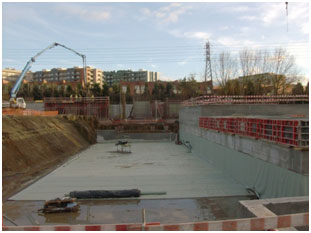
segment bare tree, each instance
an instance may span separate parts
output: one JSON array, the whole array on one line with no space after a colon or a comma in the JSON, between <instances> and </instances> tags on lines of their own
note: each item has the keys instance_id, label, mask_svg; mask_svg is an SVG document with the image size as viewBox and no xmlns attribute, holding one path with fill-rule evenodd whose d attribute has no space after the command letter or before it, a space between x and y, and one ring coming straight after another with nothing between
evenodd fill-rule
<instances>
[{"instance_id":1,"label":"bare tree","mask_svg":"<svg viewBox=\"0 0 311 233\"><path fill-rule=\"evenodd\" d=\"M270 72L274 74L271 80L273 88L273 93L278 95L280 91L283 95L287 88L295 82L299 80L298 75L298 70L295 62L295 58L294 56L289 54L285 49L281 48L278 48L271 54L269 62L270 64L269 69L270 67Z\"/></svg>"},{"instance_id":2,"label":"bare tree","mask_svg":"<svg viewBox=\"0 0 311 233\"><path fill-rule=\"evenodd\" d=\"M267 51L259 50L253 52L247 49L245 49L239 53L239 59L240 67L243 76L242 81L242 85L244 89L246 84L250 81L249 76L256 74L271 73L268 80L255 80L262 82L269 82L270 86L272 84L273 94L285 93L285 91L289 86L298 81L298 70L296 65L294 56L290 55L285 49L281 48L277 48L271 53Z\"/></svg>"},{"instance_id":3,"label":"bare tree","mask_svg":"<svg viewBox=\"0 0 311 233\"><path fill-rule=\"evenodd\" d=\"M238 68L236 60L233 58L229 52L223 52L218 55L218 56L213 65L213 70L214 76L216 79L220 87L224 90L224 94L228 94L230 90L227 89L230 89L229 81L237 76L238 72Z\"/></svg>"},{"instance_id":4,"label":"bare tree","mask_svg":"<svg viewBox=\"0 0 311 233\"><path fill-rule=\"evenodd\" d=\"M212 63L213 67L213 74L224 95L225 94L236 93L239 89L241 94L251 93L247 90L250 86L250 82L253 82L254 90L254 94L265 94L270 90L264 87L269 87L275 95L285 93L289 86L298 81L299 81L298 76L299 72L295 61L295 57L289 54L285 48L277 48L271 52L267 50L254 50L244 49L236 56L232 56L230 52L223 52L216 56L214 62ZM237 83L231 82L232 79L237 79L241 86L238 88ZM243 76L238 79L238 75Z\"/></svg>"},{"instance_id":5,"label":"bare tree","mask_svg":"<svg viewBox=\"0 0 311 233\"><path fill-rule=\"evenodd\" d=\"M261 60L261 51L252 51L247 49L243 49L239 54L239 57L240 67L242 71L242 73L244 77L258 73L259 64Z\"/></svg>"}]
</instances>

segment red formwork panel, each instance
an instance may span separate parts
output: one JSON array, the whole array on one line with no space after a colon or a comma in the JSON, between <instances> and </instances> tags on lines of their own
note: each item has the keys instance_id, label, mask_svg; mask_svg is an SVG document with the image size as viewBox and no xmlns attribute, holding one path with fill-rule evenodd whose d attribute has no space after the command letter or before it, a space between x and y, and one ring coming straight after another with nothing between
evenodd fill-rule
<instances>
[{"instance_id":1,"label":"red formwork panel","mask_svg":"<svg viewBox=\"0 0 311 233\"><path fill-rule=\"evenodd\" d=\"M206 128L206 123L205 125L206 118L202 117L199 119L199 124L201 128Z\"/></svg>"},{"instance_id":2,"label":"red formwork panel","mask_svg":"<svg viewBox=\"0 0 311 233\"><path fill-rule=\"evenodd\" d=\"M237 118L236 121L236 133L242 135L247 135L247 119L243 118Z\"/></svg>"},{"instance_id":3,"label":"red formwork panel","mask_svg":"<svg viewBox=\"0 0 311 233\"><path fill-rule=\"evenodd\" d=\"M256 119L248 119L247 123L248 127L248 135L251 136L255 137L256 136L256 132L257 128Z\"/></svg>"},{"instance_id":4,"label":"red formwork panel","mask_svg":"<svg viewBox=\"0 0 311 233\"><path fill-rule=\"evenodd\" d=\"M206 130L208 128L207 125L207 118L203 118L203 126Z\"/></svg>"},{"instance_id":5,"label":"red formwork panel","mask_svg":"<svg viewBox=\"0 0 311 233\"><path fill-rule=\"evenodd\" d=\"M269 140L275 141L277 142L281 136L280 133L280 125L279 121L275 120L270 121L272 122L272 138Z\"/></svg>"},{"instance_id":6,"label":"red formwork panel","mask_svg":"<svg viewBox=\"0 0 311 233\"><path fill-rule=\"evenodd\" d=\"M229 118L227 121L227 130L231 133L236 133L236 122L234 118Z\"/></svg>"},{"instance_id":7,"label":"red formwork panel","mask_svg":"<svg viewBox=\"0 0 311 233\"><path fill-rule=\"evenodd\" d=\"M261 138L279 143L295 146L308 145L306 142L302 143L298 140L300 140L298 127L300 126L300 120L279 120L269 119L247 118L226 118L208 117L204 117L199 119L199 127L203 128L215 130L227 133L232 133L240 135L249 136L257 138ZM306 137L305 134L303 140L306 141ZM306 133L304 129L304 134Z\"/></svg>"},{"instance_id":8,"label":"red formwork panel","mask_svg":"<svg viewBox=\"0 0 311 233\"><path fill-rule=\"evenodd\" d=\"M224 131L224 125L225 119L223 118L219 118L219 123L218 127L219 125L218 130L220 131Z\"/></svg>"},{"instance_id":9,"label":"red formwork panel","mask_svg":"<svg viewBox=\"0 0 311 233\"><path fill-rule=\"evenodd\" d=\"M295 120L283 120L281 124L281 128L282 132L281 131L282 137L281 143L294 145L298 145L298 132L297 128L299 124L299 121Z\"/></svg>"},{"instance_id":10,"label":"red formwork panel","mask_svg":"<svg viewBox=\"0 0 311 233\"><path fill-rule=\"evenodd\" d=\"M273 121L269 119L263 119L263 138L268 140L272 140L273 136Z\"/></svg>"}]
</instances>

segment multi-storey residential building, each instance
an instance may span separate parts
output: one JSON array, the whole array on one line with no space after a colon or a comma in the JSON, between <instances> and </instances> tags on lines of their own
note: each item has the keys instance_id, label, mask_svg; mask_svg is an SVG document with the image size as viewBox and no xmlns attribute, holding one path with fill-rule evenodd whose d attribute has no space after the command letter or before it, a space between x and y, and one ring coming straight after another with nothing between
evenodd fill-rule
<instances>
[{"instance_id":1,"label":"multi-storey residential building","mask_svg":"<svg viewBox=\"0 0 311 233\"><path fill-rule=\"evenodd\" d=\"M93 69L92 70L93 83L96 83L100 85L100 87L102 87L104 80L103 71L100 69L95 68Z\"/></svg>"},{"instance_id":2,"label":"multi-storey residential building","mask_svg":"<svg viewBox=\"0 0 311 233\"><path fill-rule=\"evenodd\" d=\"M21 70L17 70L13 68L6 68L2 70L2 82L5 83L12 82L16 82L22 71ZM24 80L28 81L32 81L33 77L33 73L29 71L28 71L25 76Z\"/></svg>"},{"instance_id":3,"label":"multi-storey residential building","mask_svg":"<svg viewBox=\"0 0 311 233\"><path fill-rule=\"evenodd\" d=\"M158 80L159 80L159 72L155 72L139 69L141 70L135 71L129 70L109 71L104 71L104 76L105 80L109 86L111 86L116 83L120 83L120 81L133 82L141 81L146 82L154 82Z\"/></svg>"},{"instance_id":4,"label":"multi-storey residential building","mask_svg":"<svg viewBox=\"0 0 311 233\"><path fill-rule=\"evenodd\" d=\"M33 77L34 81L40 82L51 83L69 82L73 83L81 83L81 85L84 81L84 69L81 67L76 66L72 68L54 68L50 70L45 69L45 70L35 72ZM86 79L88 84L92 85L96 83L102 85L103 81L103 74L102 70L96 68L86 67Z\"/></svg>"}]
</instances>

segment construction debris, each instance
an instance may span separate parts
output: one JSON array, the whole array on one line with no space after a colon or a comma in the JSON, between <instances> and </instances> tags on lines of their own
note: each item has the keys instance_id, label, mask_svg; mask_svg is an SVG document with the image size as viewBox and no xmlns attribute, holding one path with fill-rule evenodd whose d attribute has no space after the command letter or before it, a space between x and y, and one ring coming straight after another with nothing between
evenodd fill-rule
<instances>
[{"instance_id":1,"label":"construction debris","mask_svg":"<svg viewBox=\"0 0 311 233\"><path fill-rule=\"evenodd\" d=\"M45 202L44 207L44 208L37 210L40 211L45 214L47 213L51 213L70 212L77 212L80 208L79 204L76 202L76 198L70 198L66 197L62 199L58 198L51 200Z\"/></svg>"},{"instance_id":2,"label":"construction debris","mask_svg":"<svg viewBox=\"0 0 311 233\"><path fill-rule=\"evenodd\" d=\"M122 152L122 153L126 152L127 153L131 153L131 145L127 142L129 141L118 141L115 145L117 148L117 152ZM120 145L120 149L119 151L119 147ZM127 151L126 149L127 147Z\"/></svg>"}]
</instances>

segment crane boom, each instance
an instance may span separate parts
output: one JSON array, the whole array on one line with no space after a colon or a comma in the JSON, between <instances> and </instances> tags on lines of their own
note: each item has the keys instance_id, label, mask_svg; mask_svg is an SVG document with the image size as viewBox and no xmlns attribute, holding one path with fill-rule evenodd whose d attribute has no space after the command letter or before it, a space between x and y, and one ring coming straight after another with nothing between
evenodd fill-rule
<instances>
[{"instance_id":1,"label":"crane boom","mask_svg":"<svg viewBox=\"0 0 311 233\"><path fill-rule=\"evenodd\" d=\"M44 53L44 52L57 46L60 46L68 50L73 52L79 56L83 57L82 58L84 71L84 85L85 87L87 82L86 75L86 56L64 45L54 42L54 43L44 49L31 58L26 64L15 84L12 89L10 93L10 95L11 99L15 99L19 90L21 86L21 84L27 72L28 72L32 65L40 55Z\"/></svg>"}]
</instances>

